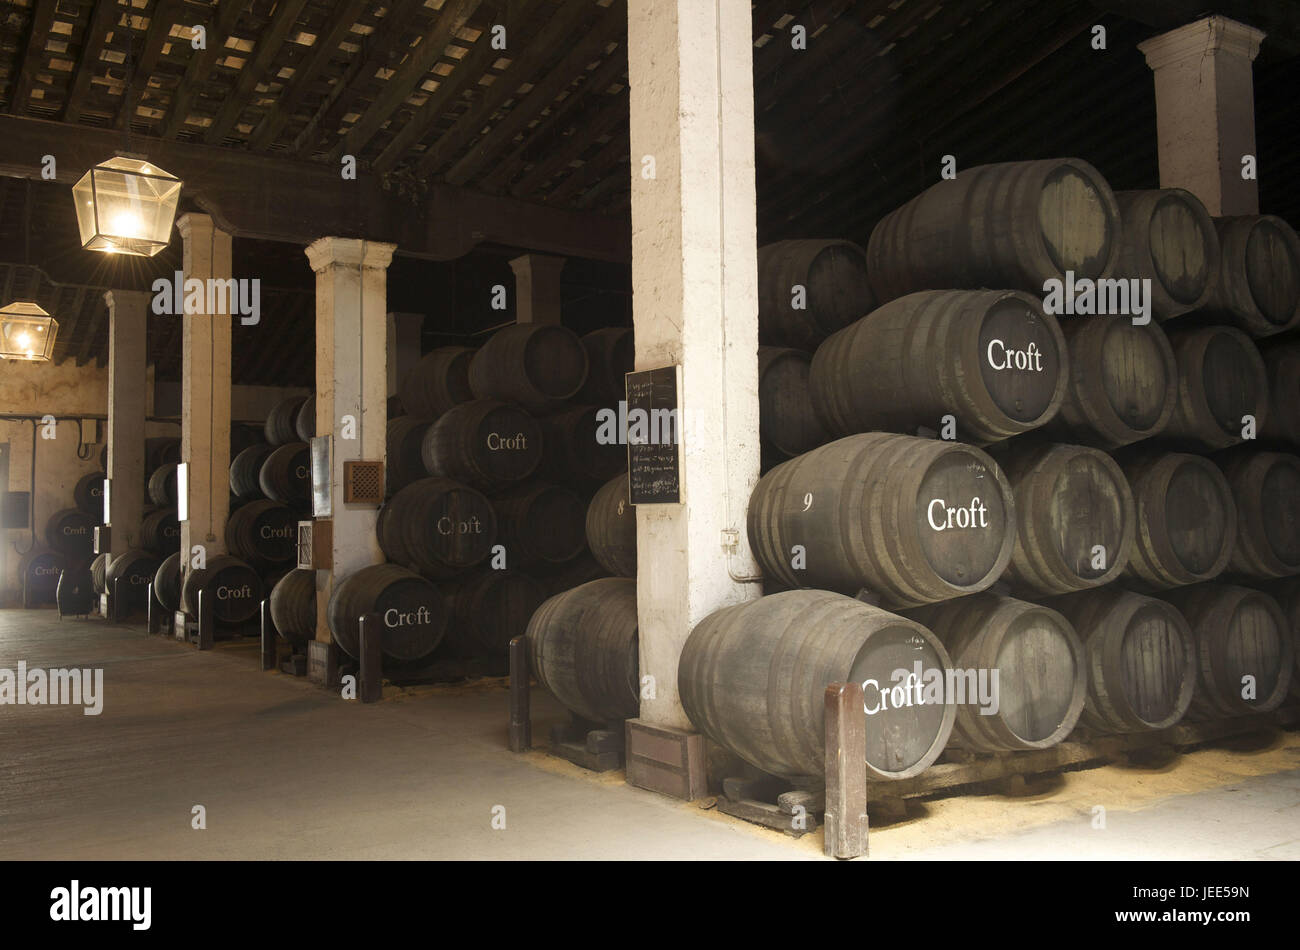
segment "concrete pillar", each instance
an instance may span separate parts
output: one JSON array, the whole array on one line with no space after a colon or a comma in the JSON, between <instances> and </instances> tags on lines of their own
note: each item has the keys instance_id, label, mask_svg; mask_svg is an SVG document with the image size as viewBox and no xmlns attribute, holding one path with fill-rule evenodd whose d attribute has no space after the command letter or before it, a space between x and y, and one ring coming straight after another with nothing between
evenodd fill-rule
<instances>
[{"instance_id":1,"label":"concrete pillar","mask_svg":"<svg viewBox=\"0 0 1300 950\"><path fill-rule=\"evenodd\" d=\"M561 296L560 275L565 263L566 258L535 254L526 254L508 261L515 275L516 289L516 323L557 324L561 323Z\"/></svg>"},{"instance_id":2,"label":"concrete pillar","mask_svg":"<svg viewBox=\"0 0 1300 950\"><path fill-rule=\"evenodd\" d=\"M387 395L392 396L397 393L399 384L405 376L421 359L423 314L415 313L390 312L387 316L387 348L388 354L387 377Z\"/></svg>"},{"instance_id":3,"label":"concrete pillar","mask_svg":"<svg viewBox=\"0 0 1300 950\"><path fill-rule=\"evenodd\" d=\"M147 375L147 318L151 296L148 292L111 290L104 294L109 313L108 412L108 477L111 484L111 555L115 557L139 546L144 496L146 388L142 383Z\"/></svg>"},{"instance_id":4,"label":"concrete pillar","mask_svg":"<svg viewBox=\"0 0 1300 950\"><path fill-rule=\"evenodd\" d=\"M691 728L677 692L677 665L683 644L695 624L715 610L760 596L756 567L746 541L746 503L759 474L757 359L756 219L751 16L749 0L718 0L717 5L693 0L629 0L630 135L632 160L633 294L637 370L683 364L679 402L683 504L638 506L638 604L641 674L654 676L654 698L641 698L641 721L683 730Z\"/></svg>"},{"instance_id":5,"label":"concrete pillar","mask_svg":"<svg viewBox=\"0 0 1300 950\"><path fill-rule=\"evenodd\" d=\"M1265 34L1254 28L1215 14L1150 39L1138 45L1154 73L1161 188L1182 188L1195 194L1214 216L1259 214L1257 180L1242 178L1243 156L1256 156L1252 64Z\"/></svg>"},{"instance_id":6,"label":"concrete pillar","mask_svg":"<svg viewBox=\"0 0 1300 950\"><path fill-rule=\"evenodd\" d=\"M182 565L187 568L195 545L203 545L207 558L226 553L225 530L229 509L231 358L231 315L227 313L187 313L172 319L183 319L182 428L182 461L188 463L188 519L181 524ZM232 236L216 228L210 216L191 212L176 222L183 241L183 272L187 284L193 278L204 282L206 308L208 280L229 280L232 276Z\"/></svg>"},{"instance_id":7,"label":"concrete pillar","mask_svg":"<svg viewBox=\"0 0 1300 950\"><path fill-rule=\"evenodd\" d=\"M362 568L385 560L375 536L377 506L344 503L344 462L351 460L386 460L388 364L386 302L386 272L396 245L326 236L305 249L316 279L316 433L332 435L331 466L332 576L318 571L318 603L317 641L330 642L326 609L334 578L341 579Z\"/></svg>"}]
</instances>

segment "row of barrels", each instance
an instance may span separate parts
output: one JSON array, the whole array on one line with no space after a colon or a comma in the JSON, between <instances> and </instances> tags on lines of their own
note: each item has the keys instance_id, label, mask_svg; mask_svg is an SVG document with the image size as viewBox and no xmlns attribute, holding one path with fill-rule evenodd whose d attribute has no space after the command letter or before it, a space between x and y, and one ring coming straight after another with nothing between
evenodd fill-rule
<instances>
[{"instance_id":1,"label":"row of barrels","mask_svg":"<svg viewBox=\"0 0 1300 950\"><path fill-rule=\"evenodd\" d=\"M896 614L839 594L815 590L787 591L716 611L695 626L684 646L678 666L678 693L691 722L709 737L764 772L794 778L824 775L824 689L837 681L862 683L868 727L865 768L872 779L904 779L925 770L948 745L983 753L1045 749L1065 739L1080 724L1097 733L1130 733L1168 728L1183 719L1213 719L1275 709L1298 674L1300 627L1300 579L1291 579L1273 596L1258 589L1206 583L1156 597L1116 588L1080 592L1035 603L987 592ZM553 596L537 609L527 627L532 666L539 679L571 712L597 722L634 717L639 709L636 586L632 579L607 577Z\"/></svg>"},{"instance_id":2,"label":"row of barrels","mask_svg":"<svg viewBox=\"0 0 1300 950\"><path fill-rule=\"evenodd\" d=\"M1014 589L1053 594L1101 586L1122 576L1151 590L1212 580L1222 572L1268 579L1300 573L1300 524L1295 503L1300 494L1300 456L1238 448L1213 459L1136 447L1116 457L1082 445L1019 442L987 452L964 444L885 433L865 433L837 440L775 467L760 479L750 498L747 523L750 546L767 579L781 588L811 587L853 594L867 588L895 607L917 606L985 590L1002 578Z\"/></svg>"}]
</instances>

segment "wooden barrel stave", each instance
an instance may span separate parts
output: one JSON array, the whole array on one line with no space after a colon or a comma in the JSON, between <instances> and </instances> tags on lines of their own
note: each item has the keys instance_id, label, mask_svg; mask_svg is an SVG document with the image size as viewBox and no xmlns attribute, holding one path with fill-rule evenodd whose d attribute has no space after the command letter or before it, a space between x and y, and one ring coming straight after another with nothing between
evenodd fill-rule
<instances>
[{"instance_id":1,"label":"wooden barrel stave","mask_svg":"<svg viewBox=\"0 0 1300 950\"><path fill-rule=\"evenodd\" d=\"M595 560L608 572L615 575L635 578L637 573L636 518L635 506L630 504L628 478L626 473L607 482L596 494L588 507L585 522L585 532L588 546Z\"/></svg>"}]
</instances>

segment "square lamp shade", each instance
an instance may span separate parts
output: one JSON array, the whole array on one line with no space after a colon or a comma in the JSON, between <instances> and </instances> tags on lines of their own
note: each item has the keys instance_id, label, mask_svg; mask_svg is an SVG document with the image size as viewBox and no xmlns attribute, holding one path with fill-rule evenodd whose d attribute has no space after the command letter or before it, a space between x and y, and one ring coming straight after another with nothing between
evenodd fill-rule
<instances>
[{"instance_id":1,"label":"square lamp shade","mask_svg":"<svg viewBox=\"0 0 1300 950\"><path fill-rule=\"evenodd\" d=\"M180 180L143 159L117 156L91 168L73 188L81 239L83 248L104 252L152 257L168 245L182 185Z\"/></svg>"},{"instance_id":2,"label":"square lamp shade","mask_svg":"<svg viewBox=\"0 0 1300 950\"><path fill-rule=\"evenodd\" d=\"M31 361L47 361L51 358L59 324L39 305L29 302L14 302L0 309L0 358Z\"/></svg>"}]
</instances>

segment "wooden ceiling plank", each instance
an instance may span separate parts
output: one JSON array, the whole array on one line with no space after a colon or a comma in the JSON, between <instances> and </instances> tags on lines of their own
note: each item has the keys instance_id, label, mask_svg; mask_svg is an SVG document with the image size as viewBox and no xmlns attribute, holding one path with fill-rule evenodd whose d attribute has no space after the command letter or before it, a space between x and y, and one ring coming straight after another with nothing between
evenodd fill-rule
<instances>
[{"instance_id":1,"label":"wooden ceiling plank","mask_svg":"<svg viewBox=\"0 0 1300 950\"><path fill-rule=\"evenodd\" d=\"M527 128L528 123L553 104L557 96L586 71L586 67L626 28L626 0L614 0L586 35L519 100L446 174L445 179L451 185L462 185L473 179L482 168L490 163L513 142L515 136Z\"/></svg>"},{"instance_id":2,"label":"wooden ceiling plank","mask_svg":"<svg viewBox=\"0 0 1300 950\"><path fill-rule=\"evenodd\" d=\"M175 140L185 125L190 110L198 98L203 84L212 73L218 59L228 54L226 43L246 6L240 3L227 0L218 7L216 19L207 25L206 46L201 50L190 50L193 54L168 108L161 135L162 139Z\"/></svg>"},{"instance_id":3,"label":"wooden ceiling plank","mask_svg":"<svg viewBox=\"0 0 1300 950\"><path fill-rule=\"evenodd\" d=\"M628 89L626 87L617 94L604 96L609 101L601 104L594 117L578 129L566 140L549 149L546 158L540 161L509 189L517 198L529 195L576 159L596 140L628 121L629 113Z\"/></svg>"},{"instance_id":4,"label":"wooden ceiling plank","mask_svg":"<svg viewBox=\"0 0 1300 950\"><path fill-rule=\"evenodd\" d=\"M575 1L564 4L554 12L540 31L530 39L525 50L482 92L480 99L422 154L417 162L417 175L427 177L439 167L454 158L484 126L493 114L514 94L523 83L532 81L547 64L556 49L564 49L571 45L573 33L591 14L605 11L589 0Z\"/></svg>"},{"instance_id":5,"label":"wooden ceiling plank","mask_svg":"<svg viewBox=\"0 0 1300 950\"><path fill-rule=\"evenodd\" d=\"M582 189L620 165L625 159L630 160L630 143L628 130L622 127L607 143L580 168L576 169L545 197L546 203L554 205L565 205Z\"/></svg>"},{"instance_id":6,"label":"wooden ceiling plank","mask_svg":"<svg viewBox=\"0 0 1300 950\"><path fill-rule=\"evenodd\" d=\"M234 126L254 95L258 84L267 74L289 35L295 28L307 0L278 0L270 24L258 32L254 54L241 68L235 89L226 98L218 114L203 136L204 141L210 144L221 144Z\"/></svg>"},{"instance_id":7,"label":"wooden ceiling plank","mask_svg":"<svg viewBox=\"0 0 1300 950\"><path fill-rule=\"evenodd\" d=\"M117 31L117 23L123 9L117 0L97 0L84 35L84 40L74 76L66 98L63 121L73 124L79 120L87 94L101 61L101 56L107 44L108 33Z\"/></svg>"},{"instance_id":8,"label":"wooden ceiling plank","mask_svg":"<svg viewBox=\"0 0 1300 950\"><path fill-rule=\"evenodd\" d=\"M481 0L447 0L417 46L407 54L405 60L384 84L381 92L332 150L329 157L336 163L343 154L359 155L399 108L420 86L434 66L445 54L450 41L468 22L478 9Z\"/></svg>"},{"instance_id":9,"label":"wooden ceiling plank","mask_svg":"<svg viewBox=\"0 0 1300 950\"><path fill-rule=\"evenodd\" d=\"M122 103L114 122L114 127L123 131L134 119L140 102L161 56L163 47L170 38L170 32L175 23L176 14L181 6L181 0L159 0L151 15L140 58L134 65Z\"/></svg>"},{"instance_id":10,"label":"wooden ceiling plank","mask_svg":"<svg viewBox=\"0 0 1300 950\"><path fill-rule=\"evenodd\" d=\"M8 105L8 112L12 115L21 115L30 96L31 90L42 63L57 4L55 0L39 0L35 8L32 21L12 97Z\"/></svg>"},{"instance_id":11,"label":"wooden ceiling plank","mask_svg":"<svg viewBox=\"0 0 1300 950\"><path fill-rule=\"evenodd\" d=\"M286 124L291 120L306 93L337 52L340 45L352 33L351 29L368 5L369 0L348 0L346 6L331 19L328 30L317 38L305 60L295 71L273 109L269 110L251 136L250 147L257 151L273 144Z\"/></svg>"}]
</instances>

